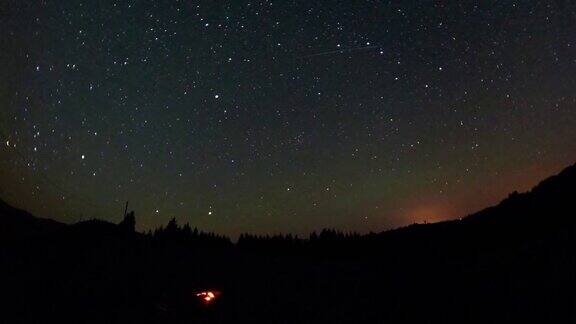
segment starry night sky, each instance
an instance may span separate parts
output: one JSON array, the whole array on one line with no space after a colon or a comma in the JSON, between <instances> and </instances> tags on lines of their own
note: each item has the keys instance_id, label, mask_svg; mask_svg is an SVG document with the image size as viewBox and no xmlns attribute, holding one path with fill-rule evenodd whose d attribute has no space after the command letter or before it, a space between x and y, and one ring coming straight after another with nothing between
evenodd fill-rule
<instances>
[{"instance_id":1,"label":"starry night sky","mask_svg":"<svg viewBox=\"0 0 576 324\"><path fill-rule=\"evenodd\" d=\"M156 227L175 217L179 222L233 236L242 232L303 234L326 227L364 232L378 231L415 222L434 221L459 217L500 200L513 190L525 190L576 160L576 4L571 1L218 1L33 1L9 0L0 5L0 138L0 198L42 216L70 223L95 217L120 222L126 199L136 212L140 231Z\"/></svg>"}]
</instances>

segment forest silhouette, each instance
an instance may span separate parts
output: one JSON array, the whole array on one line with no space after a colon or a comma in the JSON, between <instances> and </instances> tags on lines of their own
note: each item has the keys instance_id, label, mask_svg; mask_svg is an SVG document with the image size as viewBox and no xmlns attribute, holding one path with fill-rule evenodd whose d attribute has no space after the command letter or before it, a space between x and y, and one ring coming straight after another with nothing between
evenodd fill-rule
<instances>
[{"instance_id":1,"label":"forest silhouette","mask_svg":"<svg viewBox=\"0 0 576 324\"><path fill-rule=\"evenodd\" d=\"M458 220L427 224L416 224L393 230L362 235L326 229L302 239L292 235L261 236L242 234L236 243L226 237L178 224L174 218L166 226L147 233L135 232L137 215L130 211L119 225L93 219L69 225L36 217L0 201L0 252L2 309L0 322L11 323L565 323L576 322L576 164L545 180L526 193L513 193L497 205Z\"/></svg>"}]
</instances>

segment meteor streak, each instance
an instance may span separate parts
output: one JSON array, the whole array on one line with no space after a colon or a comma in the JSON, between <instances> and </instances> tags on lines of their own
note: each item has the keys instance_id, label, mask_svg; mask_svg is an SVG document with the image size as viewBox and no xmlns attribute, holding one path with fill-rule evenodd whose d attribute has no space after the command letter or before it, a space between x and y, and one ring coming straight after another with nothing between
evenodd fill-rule
<instances>
[{"instance_id":1,"label":"meteor streak","mask_svg":"<svg viewBox=\"0 0 576 324\"><path fill-rule=\"evenodd\" d=\"M312 54L301 57L304 58L309 58L313 57L330 55L335 54L342 54L346 52L359 51L369 50L374 49L380 48L380 46L365 46L361 47L356 47L344 49L340 49Z\"/></svg>"}]
</instances>

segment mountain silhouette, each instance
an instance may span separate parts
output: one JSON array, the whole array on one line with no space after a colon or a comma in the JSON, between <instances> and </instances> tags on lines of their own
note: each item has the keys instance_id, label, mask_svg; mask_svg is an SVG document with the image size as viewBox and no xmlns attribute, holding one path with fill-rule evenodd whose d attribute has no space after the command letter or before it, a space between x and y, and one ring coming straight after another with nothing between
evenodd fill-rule
<instances>
[{"instance_id":1,"label":"mountain silhouette","mask_svg":"<svg viewBox=\"0 0 576 324\"><path fill-rule=\"evenodd\" d=\"M512 193L498 204L457 220L428 224L416 224L384 232L362 235L326 229L305 239L290 235L262 236L243 234L236 243L213 233L205 233L172 220L166 226L145 234L133 231L137 216L130 212L120 224L91 220L70 225L39 218L0 202L0 261L4 274L0 276L1 295L5 311L0 316L0 322L15 323L103 323L441 323L576 323L576 164L545 180L526 193Z\"/></svg>"},{"instance_id":2,"label":"mountain silhouette","mask_svg":"<svg viewBox=\"0 0 576 324\"><path fill-rule=\"evenodd\" d=\"M32 236L53 231L64 226L64 224L53 220L40 218L35 217L26 211L15 208L0 199L0 240L6 240Z\"/></svg>"}]
</instances>

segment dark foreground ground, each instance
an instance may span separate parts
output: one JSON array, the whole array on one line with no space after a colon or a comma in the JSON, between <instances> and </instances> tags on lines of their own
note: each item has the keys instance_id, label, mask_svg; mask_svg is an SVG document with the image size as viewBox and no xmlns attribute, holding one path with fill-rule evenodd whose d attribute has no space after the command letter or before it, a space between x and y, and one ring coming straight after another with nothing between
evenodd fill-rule
<instances>
[{"instance_id":1,"label":"dark foreground ground","mask_svg":"<svg viewBox=\"0 0 576 324\"><path fill-rule=\"evenodd\" d=\"M237 245L224 238L178 226L173 222L163 229L147 235L133 232L133 217L118 225L95 220L71 225L36 218L0 202L0 322L15 323L391 323L576 323L576 166L572 166L557 176L547 179L528 193L511 195L500 204L458 221L412 226L392 231L362 236L325 231L304 241L288 237L258 238L243 235ZM205 303L195 294L207 290L222 293L210 303Z\"/></svg>"}]
</instances>

